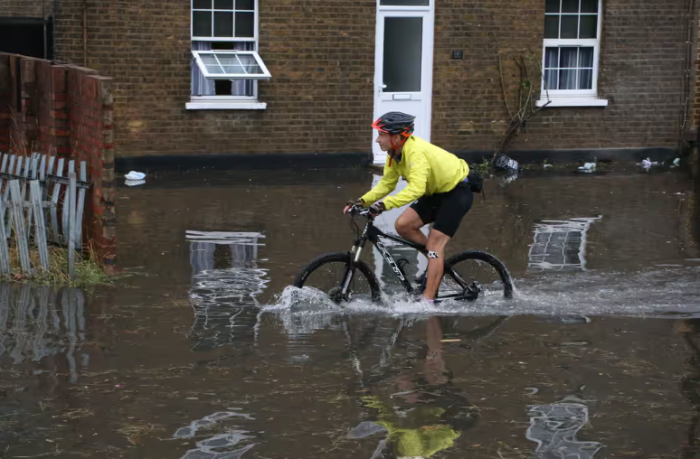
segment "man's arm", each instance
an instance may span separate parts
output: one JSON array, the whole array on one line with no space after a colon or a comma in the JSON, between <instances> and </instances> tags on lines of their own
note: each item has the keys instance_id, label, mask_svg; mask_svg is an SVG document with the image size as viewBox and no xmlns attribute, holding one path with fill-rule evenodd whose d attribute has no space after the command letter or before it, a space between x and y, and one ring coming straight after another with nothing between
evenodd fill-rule
<instances>
[{"instance_id":1,"label":"man's arm","mask_svg":"<svg viewBox=\"0 0 700 459\"><path fill-rule=\"evenodd\" d=\"M363 196L361 198L364 204L364 207L368 207L386 196L394 190L398 182L399 176L397 171L387 165L384 169L384 175L378 184L371 190Z\"/></svg>"},{"instance_id":2,"label":"man's arm","mask_svg":"<svg viewBox=\"0 0 700 459\"><path fill-rule=\"evenodd\" d=\"M411 167L409 183L407 187L395 196L385 199L384 202L386 209L399 208L420 198L425 194L430 168L427 158L424 152L416 152L412 158L413 164Z\"/></svg>"}]
</instances>

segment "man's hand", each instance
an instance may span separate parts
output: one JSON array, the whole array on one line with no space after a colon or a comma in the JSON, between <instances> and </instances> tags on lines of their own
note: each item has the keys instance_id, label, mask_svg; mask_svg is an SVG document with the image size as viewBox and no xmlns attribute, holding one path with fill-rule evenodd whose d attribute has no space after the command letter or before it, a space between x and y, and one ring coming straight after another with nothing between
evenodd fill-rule
<instances>
[{"instance_id":1,"label":"man's hand","mask_svg":"<svg viewBox=\"0 0 700 459\"><path fill-rule=\"evenodd\" d=\"M386 208L384 202L378 202L371 205L369 210L370 214L374 217L378 216L385 211L386 211Z\"/></svg>"},{"instance_id":2,"label":"man's hand","mask_svg":"<svg viewBox=\"0 0 700 459\"><path fill-rule=\"evenodd\" d=\"M350 200L347 202L343 212L345 214L351 209L356 206L363 206L365 202L361 199L357 199L359 200Z\"/></svg>"}]
</instances>

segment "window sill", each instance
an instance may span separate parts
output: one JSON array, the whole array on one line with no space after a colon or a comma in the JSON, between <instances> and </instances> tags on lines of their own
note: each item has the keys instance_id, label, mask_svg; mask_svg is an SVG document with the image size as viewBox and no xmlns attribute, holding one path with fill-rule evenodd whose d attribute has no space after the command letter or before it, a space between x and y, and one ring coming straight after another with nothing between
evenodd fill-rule
<instances>
[{"instance_id":1,"label":"window sill","mask_svg":"<svg viewBox=\"0 0 700 459\"><path fill-rule=\"evenodd\" d=\"M199 101L193 102L186 103L186 109L189 110L266 110L266 103L255 101L248 101L244 102L238 101L224 101L208 102Z\"/></svg>"},{"instance_id":2,"label":"window sill","mask_svg":"<svg viewBox=\"0 0 700 459\"><path fill-rule=\"evenodd\" d=\"M546 108L567 107L608 107L608 99L588 98L552 98L547 105L548 100L540 100L536 101L537 107L542 107L547 104Z\"/></svg>"}]
</instances>

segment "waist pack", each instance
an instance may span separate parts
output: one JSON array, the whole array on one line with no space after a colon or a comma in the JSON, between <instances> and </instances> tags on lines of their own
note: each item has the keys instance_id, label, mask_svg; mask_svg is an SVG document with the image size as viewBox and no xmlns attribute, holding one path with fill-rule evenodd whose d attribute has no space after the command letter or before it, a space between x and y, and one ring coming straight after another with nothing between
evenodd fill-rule
<instances>
[{"instance_id":1,"label":"waist pack","mask_svg":"<svg viewBox=\"0 0 700 459\"><path fill-rule=\"evenodd\" d=\"M481 193L483 190L483 179L479 173L471 167L469 169L469 173L467 177L467 181L473 193Z\"/></svg>"}]
</instances>

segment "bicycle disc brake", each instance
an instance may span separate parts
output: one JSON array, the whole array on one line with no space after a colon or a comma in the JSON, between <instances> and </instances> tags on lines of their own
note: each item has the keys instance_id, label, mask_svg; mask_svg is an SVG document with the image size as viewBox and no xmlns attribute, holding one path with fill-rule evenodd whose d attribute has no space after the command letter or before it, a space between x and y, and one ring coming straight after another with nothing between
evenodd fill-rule
<instances>
[{"instance_id":1,"label":"bicycle disc brake","mask_svg":"<svg viewBox=\"0 0 700 459\"><path fill-rule=\"evenodd\" d=\"M338 304L344 301L349 302L352 296L352 293L349 289L346 295L343 295L342 291L342 287L337 286L328 291L328 296L334 303Z\"/></svg>"}]
</instances>

